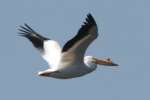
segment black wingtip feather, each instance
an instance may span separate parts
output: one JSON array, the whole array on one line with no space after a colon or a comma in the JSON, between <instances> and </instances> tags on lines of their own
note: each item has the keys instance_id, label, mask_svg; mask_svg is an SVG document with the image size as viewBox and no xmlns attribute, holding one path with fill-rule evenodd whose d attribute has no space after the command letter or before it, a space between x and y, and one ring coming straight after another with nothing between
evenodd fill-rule
<instances>
[{"instance_id":1,"label":"black wingtip feather","mask_svg":"<svg viewBox=\"0 0 150 100\"><path fill-rule=\"evenodd\" d=\"M24 25L26 28L27 29L31 32L35 32L36 33L28 24L24 23Z\"/></svg>"},{"instance_id":2,"label":"black wingtip feather","mask_svg":"<svg viewBox=\"0 0 150 100\"><path fill-rule=\"evenodd\" d=\"M97 25L92 15L91 14L90 12L88 15L87 13L87 16L85 20L81 26L81 27L78 32L76 36L67 42L64 46L62 52L64 52L68 50L70 48L78 41L85 37L86 35L90 34L89 31L93 26L97 27ZM97 34L96 32L96 36L97 38Z\"/></svg>"},{"instance_id":3,"label":"black wingtip feather","mask_svg":"<svg viewBox=\"0 0 150 100\"><path fill-rule=\"evenodd\" d=\"M45 40L49 40L49 39L44 37L40 35L29 26L30 25L24 24L24 26L20 26L20 28L18 30L20 31L19 35L25 37L30 40L35 47L39 49L43 49L43 43Z\"/></svg>"},{"instance_id":4,"label":"black wingtip feather","mask_svg":"<svg viewBox=\"0 0 150 100\"><path fill-rule=\"evenodd\" d=\"M91 13L87 14L87 21L92 24L95 25L96 25L96 23Z\"/></svg>"}]
</instances>

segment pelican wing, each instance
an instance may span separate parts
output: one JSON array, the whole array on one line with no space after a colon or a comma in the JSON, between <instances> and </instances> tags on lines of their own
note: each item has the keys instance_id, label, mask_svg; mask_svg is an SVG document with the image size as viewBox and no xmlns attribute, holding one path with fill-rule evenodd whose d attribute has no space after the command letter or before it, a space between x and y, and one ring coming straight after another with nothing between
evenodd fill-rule
<instances>
[{"instance_id":1,"label":"pelican wing","mask_svg":"<svg viewBox=\"0 0 150 100\"><path fill-rule=\"evenodd\" d=\"M83 61L83 58L87 48L88 48L89 44L91 43L97 38L98 34L98 30L97 25L94 19L91 14L88 14L86 20L79 30L76 36L74 37L65 44L62 50L62 53L63 51L65 57L63 58L71 58L72 56L72 60L77 61Z\"/></svg>"},{"instance_id":2,"label":"pelican wing","mask_svg":"<svg viewBox=\"0 0 150 100\"><path fill-rule=\"evenodd\" d=\"M21 36L25 37L30 40L35 48L37 48L37 50L39 50L41 54L44 59L45 60L46 60L51 67L57 66L55 65L59 63L58 62L60 59L61 49L59 44L55 41L42 36L32 29L29 25L25 24L23 25L25 26L20 26L20 30L19 28L20 34Z\"/></svg>"}]
</instances>

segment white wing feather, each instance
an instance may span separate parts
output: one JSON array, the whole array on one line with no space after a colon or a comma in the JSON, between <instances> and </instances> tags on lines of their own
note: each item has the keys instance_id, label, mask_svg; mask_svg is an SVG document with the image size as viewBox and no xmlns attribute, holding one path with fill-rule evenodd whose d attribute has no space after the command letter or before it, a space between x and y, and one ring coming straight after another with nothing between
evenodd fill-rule
<instances>
[{"instance_id":1,"label":"white wing feather","mask_svg":"<svg viewBox=\"0 0 150 100\"><path fill-rule=\"evenodd\" d=\"M64 45L63 49L62 60L66 61L67 60L72 61L72 63L83 63L84 55L86 51L86 50L91 43L98 37L98 30L97 25L94 19L91 14L88 14L86 20L79 30L76 36L70 40Z\"/></svg>"},{"instance_id":2,"label":"white wing feather","mask_svg":"<svg viewBox=\"0 0 150 100\"><path fill-rule=\"evenodd\" d=\"M79 62L79 63L83 62L84 55L86 51L86 50L91 43L96 39L97 35L97 27L93 26L95 27L93 27L89 30L90 34L80 40L66 52L65 51L62 55L62 60L65 60L63 61L68 60L73 62L71 63L75 63Z\"/></svg>"},{"instance_id":3,"label":"white wing feather","mask_svg":"<svg viewBox=\"0 0 150 100\"><path fill-rule=\"evenodd\" d=\"M42 55L43 59L46 60L49 65L49 67L57 67L57 66L59 63L61 56L61 48L58 42L57 42L53 40L47 40L49 41L45 41L44 44L44 53Z\"/></svg>"}]
</instances>

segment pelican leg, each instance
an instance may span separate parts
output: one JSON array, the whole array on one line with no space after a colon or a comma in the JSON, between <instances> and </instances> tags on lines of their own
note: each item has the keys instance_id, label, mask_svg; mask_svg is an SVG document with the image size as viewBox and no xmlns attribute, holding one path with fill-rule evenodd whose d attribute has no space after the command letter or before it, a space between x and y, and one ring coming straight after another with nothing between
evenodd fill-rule
<instances>
[{"instance_id":1,"label":"pelican leg","mask_svg":"<svg viewBox=\"0 0 150 100\"><path fill-rule=\"evenodd\" d=\"M39 74L39 76L43 76L48 77L52 74L55 73L59 73L61 71L55 71L51 72L46 72Z\"/></svg>"}]
</instances>

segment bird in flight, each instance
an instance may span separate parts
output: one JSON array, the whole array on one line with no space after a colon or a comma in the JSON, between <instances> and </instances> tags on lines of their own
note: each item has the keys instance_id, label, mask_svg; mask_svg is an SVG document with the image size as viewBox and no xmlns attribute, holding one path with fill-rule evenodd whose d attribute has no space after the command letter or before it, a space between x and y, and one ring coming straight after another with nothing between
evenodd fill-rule
<instances>
[{"instance_id":1,"label":"bird in flight","mask_svg":"<svg viewBox=\"0 0 150 100\"><path fill-rule=\"evenodd\" d=\"M66 79L78 77L82 76L94 71L97 67L98 65L109 66L118 66L118 64L116 64L110 59L99 59L95 57L91 56L85 56L85 54L86 50L91 43L98 37L98 28L96 23L92 15L89 13L86 18L83 24L80 28L75 36L71 39L61 48L58 42L49 38L43 36L38 33L29 26L30 25L24 24L24 26L20 26L19 31L20 35L30 40L35 48L39 51L43 59L46 60L49 66L49 68L43 71L39 71L38 74L40 76L51 77L61 79Z\"/></svg>"}]
</instances>

